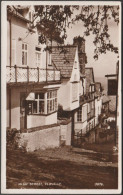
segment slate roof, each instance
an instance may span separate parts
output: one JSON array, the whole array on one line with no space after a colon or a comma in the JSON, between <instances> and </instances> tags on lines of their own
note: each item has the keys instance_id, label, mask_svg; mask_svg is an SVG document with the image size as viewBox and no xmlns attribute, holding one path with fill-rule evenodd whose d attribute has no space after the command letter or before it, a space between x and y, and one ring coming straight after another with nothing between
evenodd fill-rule
<instances>
[{"instance_id":1,"label":"slate roof","mask_svg":"<svg viewBox=\"0 0 123 195\"><path fill-rule=\"evenodd\" d=\"M71 76L72 71L74 63L76 50L77 48L77 46L69 45L65 46L52 46L52 53L51 53L53 64L55 64L56 68L61 71L61 77L64 78L70 78Z\"/></svg>"},{"instance_id":2,"label":"slate roof","mask_svg":"<svg viewBox=\"0 0 123 195\"><path fill-rule=\"evenodd\" d=\"M89 68L85 68L86 84L86 93L90 92L89 91L89 88L91 84L94 84L94 77L93 68L87 67Z\"/></svg>"}]
</instances>

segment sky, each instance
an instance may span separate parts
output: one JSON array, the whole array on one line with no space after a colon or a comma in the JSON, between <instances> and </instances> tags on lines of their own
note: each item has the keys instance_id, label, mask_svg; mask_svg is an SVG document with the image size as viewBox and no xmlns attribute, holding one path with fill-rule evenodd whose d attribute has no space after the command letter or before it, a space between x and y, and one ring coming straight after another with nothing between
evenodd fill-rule
<instances>
[{"instance_id":1,"label":"sky","mask_svg":"<svg viewBox=\"0 0 123 195\"><path fill-rule=\"evenodd\" d=\"M117 56L118 55L113 52L108 52L105 54L101 54L98 59L98 60L95 61L94 57L93 59L94 52L95 46L94 48L93 39L93 35L89 35L88 37L85 37L85 51L87 55L87 59L88 63L87 62L86 67L93 67L94 71L95 78L96 77L105 77L106 74L115 74L116 72L116 64L118 60ZM83 36L83 33L85 29L82 23L80 23L80 22L72 26L72 28L67 29L67 32L68 36L66 42L67 43L72 44L73 42L73 38L76 36ZM114 46L119 47L119 26L117 26L117 24L112 21L110 21L109 25L110 39Z\"/></svg>"}]
</instances>

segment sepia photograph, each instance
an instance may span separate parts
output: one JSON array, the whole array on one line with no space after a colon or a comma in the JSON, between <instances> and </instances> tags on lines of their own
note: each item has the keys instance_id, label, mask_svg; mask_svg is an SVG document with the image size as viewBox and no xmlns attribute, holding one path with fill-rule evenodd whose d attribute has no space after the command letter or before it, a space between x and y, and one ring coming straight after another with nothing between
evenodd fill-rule
<instances>
[{"instance_id":1,"label":"sepia photograph","mask_svg":"<svg viewBox=\"0 0 123 195\"><path fill-rule=\"evenodd\" d=\"M122 189L121 148L122 143L121 124L121 51L121 1L10 1L3 1L1 5L1 51L2 55L1 76L1 124L1 192L4 194L100 194L120 194Z\"/></svg>"}]
</instances>

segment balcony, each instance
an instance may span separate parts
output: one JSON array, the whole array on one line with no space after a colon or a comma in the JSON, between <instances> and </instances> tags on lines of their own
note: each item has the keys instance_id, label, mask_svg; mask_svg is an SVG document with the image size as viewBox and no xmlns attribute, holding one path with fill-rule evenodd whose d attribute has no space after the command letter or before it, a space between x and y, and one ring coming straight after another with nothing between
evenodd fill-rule
<instances>
[{"instance_id":1,"label":"balcony","mask_svg":"<svg viewBox=\"0 0 123 195\"><path fill-rule=\"evenodd\" d=\"M16 66L10 66L12 67L8 66L6 68L6 82L9 83L13 83L17 82L15 83L22 82L49 82L60 81L60 71L56 70L48 69L43 69L36 67L38 68L29 68L28 66L26 67L19 67L15 65Z\"/></svg>"},{"instance_id":2,"label":"balcony","mask_svg":"<svg viewBox=\"0 0 123 195\"><path fill-rule=\"evenodd\" d=\"M89 92L88 94L82 95L79 96L79 104L81 105L89 101L94 99L94 98L93 94Z\"/></svg>"}]
</instances>

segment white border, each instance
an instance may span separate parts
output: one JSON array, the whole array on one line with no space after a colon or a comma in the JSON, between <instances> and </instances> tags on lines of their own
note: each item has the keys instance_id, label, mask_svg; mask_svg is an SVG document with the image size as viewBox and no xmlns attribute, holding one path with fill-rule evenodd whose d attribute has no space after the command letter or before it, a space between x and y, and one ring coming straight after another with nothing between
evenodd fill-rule
<instances>
[{"instance_id":1,"label":"white border","mask_svg":"<svg viewBox=\"0 0 123 195\"><path fill-rule=\"evenodd\" d=\"M1 59L2 59L1 73L2 77L1 88L2 93L1 96L2 103L1 104L1 130L2 128L1 135L2 139L1 140L1 160L2 158L1 165L1 193L6 194L53 194L104 194L117 194L121 193L121 188L122 182L121 178L122 174L121 150L121 140L122 136L121 131L121 104L119 103L119 119L120 117L119 126L119 130L120 128L118 141L119 145L119 158L118 175L119 175L118 179L119 181L118 186L118 190L106 190L100 189L94 190L90 189L84 190L61 190L63 189L57 190L48 190L44 189L44 190L40 189L34 190L36 189L6 189L6 81L6 73L7 55L6 57L7 45L6 40L7 34L6 13L6 5L34 5L41 5L39 4L46 5L65 5L63 4L72 5L119 5L120 7L120 13L119 18L121 18L121 2L119 1L94 1L96 2L88 1L59 1L34 1L25 1L3 1L1 5L1 31L2 29L1 38L1 51L2 55ZM121 101L121 41L118 42L120 42L119 49L120 53L119 62L119 81L120 79L119 86L119 102L122 102ZM120 21L119 28L119 36L121 40L121 23Z\"/></svg>"}]
</instances>

